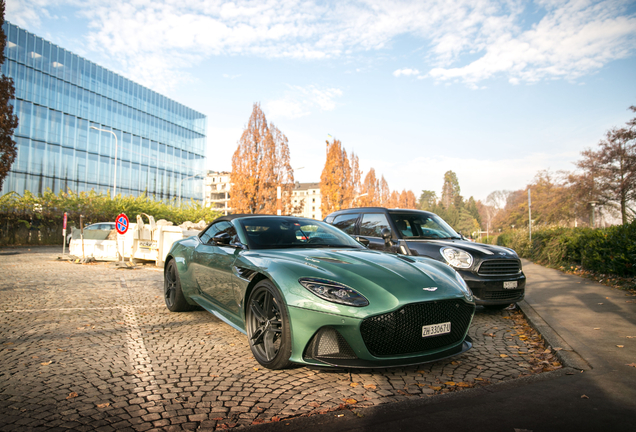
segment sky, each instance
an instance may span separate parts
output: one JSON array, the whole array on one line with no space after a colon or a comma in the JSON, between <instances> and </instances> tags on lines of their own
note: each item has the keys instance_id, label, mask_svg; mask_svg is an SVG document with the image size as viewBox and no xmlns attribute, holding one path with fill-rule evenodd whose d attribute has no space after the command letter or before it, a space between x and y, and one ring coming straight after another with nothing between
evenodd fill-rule
<instances>
[{"instance_id":1,"label":"sky","mask_svg":"<svg viewBox=\"0 0 636 432\"><path fill-rule=\"evenodd\" d=\"M231 158L256 102L270 121L287 136L297 182L318 182L326 159L326 140L331 136L358 155L364 176L371 167L384 176L392 190L411 189L418 197L422 190L441 191L445 171L456 172L463 196L483 200L493 191L523 189L541 169L573 171L583 149L595 147L609 128L622 126L635 115L627 109L636 103L636 1L422 0L418 1L186 0L7 0L6 20L207 115L207 169L231 171Z\"/></svg>"}]
</instances>

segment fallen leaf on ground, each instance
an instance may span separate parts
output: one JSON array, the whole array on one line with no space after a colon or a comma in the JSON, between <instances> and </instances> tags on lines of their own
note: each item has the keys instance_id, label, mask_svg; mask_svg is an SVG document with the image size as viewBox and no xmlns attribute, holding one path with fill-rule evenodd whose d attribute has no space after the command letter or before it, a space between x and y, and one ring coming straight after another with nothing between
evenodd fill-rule
<instances>
[{"instance_id":1,"label":"fallen leaf on ground","mask_svg":"<svg viewBox=\"0 0 636 432\"><path fill-rule=\"evenodd\" d=\"M98 407L96 408L105 408L109 406L111 404L107 402L105 403L95 405Z\"/></svg>"},{"instance_id":2,"label":"fallen leaf on ground","mask_svg":"<svg viewBox=\"0 0 636 432\"><path fill-rule=\"evenodd\" d=\"M627 336L625 337L631 339L632 338L636 338L636 336Z\"/></svg>"},{"instance_id":3,"label":"fallen leaf on ground","mask_svg":"<svg viewBox=\"0 0 636 432\"><path fill-rule=\"evenodd\" d=\"M67 400L70 399L77 397L78 397L78 394L75 392L71 392L66 398Z\"/></svg>"},{"instance_id":4,"label":"fallen leaf on ground","mask_svg":"<svg viewBox=\"0 0 636 432\"><path fill-rule=\"evenodd\" d=\"M509 356L505 354L500 354L501 359L502 358L505 358Z\"/></svg>"},{"instance_id":5,"label":"fallen leaf on ground","mask_svg":"<svg viewBox=\"0 0 636 432\"><path fill-rule=\"evenodd\" d=\"M491 333L484 333L483 335L492 337L496 337L495 334Z\"/></svg>"},{"instance_id":6,"label":"fallen leaf on ground","mask_svg":"<svg viewBox=\"0 0 636 432\"><path fill-rule=\"evenodd\" d=\"M600 328L594 328L594 330L600 330Z\"/></svg>"},{"instance_id":7,"label":"fallen leaf on ground","mask_svg":"<svg viewBox=\"0 0 636 432\"><path fill-rule=\"evenodd\" d=\"M443 384L450 386L455 386L456 384L456 383L452 381L448 381Z\"/></svg>"},{"instance_id":8,"label":"fallen leaf on ground","mask_svg":"<svg viewBox=\"0 0 636 432\"><path fill-rule=\"evenodd\" d=\"M598 303L598 305L603 305L605 303Z\"/></svg>"},{"instance_id":9,"label":"fallen leaf on ground","mask_svg":"<svg viewBox=\"0 0 636 432\"><path fill-rule=\"evenodd\" d=\"M376 388L376 386L371 384L370 384L362 386L366 389L373 390L377 389Z\"/></svg>"},{"instance_id":10,"label":"fallen leaf on ground","mask_svg":"<svg viewBox=\"0 0 636 432\"><path fill-rule=\"evenodd\" d=\"M456 386L461 387L472 387L472 384L465 382L460 382L456 384L458 385Z\"/></svg>"},{"instance_id":11,"label":"fallen leaf on ground","mask_svg":"<svg viewBox=\"0 0 636 432\"><path fill-rule=\"evenodd\" d=\"M51 361L47 361L49 362L42 362L41 365L44 366L49 365L53 362Z\"/></svg>"},{"instance_id":12,"label":"fallen leaf on ground","mask_svg":"<svg viewBox=\"0 0 636 432\"><path fill-rule=\"evenodd\" d=\"M421 374L425 374L428 372L423 370L419 370L415 372Z\"/></svg>"},{"instance_id":13,"label":"fallen leaf on ground","mask_svg":"<svg viewBox=\"0 0 636 432\"><path fill-rule=\"evenodd\" d=\"M214 418L211 420L217 421L221 421L225 418L221 417L216 417L218 418Z\"/></svg>"},{"instance_id":14,"label":"fallen leaf on ground","mask_svg":"<svg viewBox=\"0 0 636 432\"><path fill-rule=\"evenodd\" d=\"M554 348L554 351L558 351L563 350L563 348L559 348L561 347L557 348Z\"/></svg>"},{"instance_id":15,"label":"fallen leaf on ground","mask_svg":"<svg viewBox=\"0 0 636 432\"><path fill-rule=\"evenodd\" d=\"M359 384L355 382L353 382L349 384L350 386L355 388L355 386L356 388Z\"/></svg>"},{"instance_id":16,"label":"fallen leaf on ground","mask_svg":"<svg viewBox=\"0 0 636 432\"><path fill-rule=\"evenodd\" d=\"M590 398L586 395L582 395L581 398L584 399L588 399Z\"/></svg>"},{"instance_id":17,"label":"fallen leaf on ground","mask_svg":"<svg viewBox=\"0 0 636 432\"><path fill-rule=\"evenodd\" d=\"M442 390L441 389L441 387L439 386L430 386L430 388L436 391Z\"/></svg>"},{"instance_id":18,"label":"fallen leaf on ground","mask_svg":"<svg viewBox=\"0 0 636 432\"><path fill-rule=\"evenodd\" d=\"M350 405L355 404L357 404L357 400L356 400L352 398L347 398L349 399L343 399L345 403Z\"/></svg>"},{"instance_id":19,"label":"fallen leaf on ground","mask_svg":"<svg viewBox=\"0 0 636 432\"><path fill-rule=\"evenodd\" d=\"M619 348L623 348L625 346L623 345L615 345Z\"/></svg>"},{"instance_id":20,"label":"fallen leaf on ground","mask_svg":"<svg viewBox=\"0 0 636 432\"><path fill-rule=\"evenodd\" d=\"M474 378L475 381L482 381L485 379L481 378Z\"/></svg>"},{"instance_id":21,"label":"fallen leaf on ground","mask_svg":"<svg viewBox=\"0 0 636 432\"><path fill-rule=\"evenodd\" d=\"M636 363L630 363L632 364L627 364L627 366L635 367L636 369Z\"/></svg>"}]
</instances>

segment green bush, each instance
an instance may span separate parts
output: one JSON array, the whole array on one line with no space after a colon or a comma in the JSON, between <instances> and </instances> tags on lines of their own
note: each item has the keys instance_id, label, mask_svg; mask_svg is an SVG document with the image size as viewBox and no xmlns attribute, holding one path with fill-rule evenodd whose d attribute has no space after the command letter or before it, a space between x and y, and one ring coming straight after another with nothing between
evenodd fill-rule
<instances>
[{"instance_id":1,"label":"green bush","mask_svg":"<svg viewBox=\"0 0 636 432\"><path fill-rule=\"evenodd\" d=\"M63 213L67 212L68 221L67 228L70 232L71 226L80 227L80 215L84 215L84 225L107 221L114 221L118 214L125 213L134 224L137 214L145 213L152 216L157 220L165 219L177 225L189 220L196 223L201 220L209 222L221 215L217 210L202 207L193 200L186 202L180 207L173 201L165 203L144 195L137 197L119 195L111 200L109 194L99 194L95 192L69 193L62 192L55 194L49 190L39 197L27 191L21 196L13 192L0 196L0 245L39 244L62 244Z\"/></svg>"},{"instance_id":2,"label":"green bush","mask_svg":"<svg viewBox=\"0 0 636 432\"><path fill-rule=\"evenodd\" d=\"M532 260L538 263L556 267L563 266L580 265L585 269L604 274L610 274L627 277L636 275L636 220L629 224L600 229L552 227L535 229L532 234L532 244L530 244L527 230L518 230L502 233L498 238L497 244L512 248L521 256Z\"/></svg>"}]
</instances>

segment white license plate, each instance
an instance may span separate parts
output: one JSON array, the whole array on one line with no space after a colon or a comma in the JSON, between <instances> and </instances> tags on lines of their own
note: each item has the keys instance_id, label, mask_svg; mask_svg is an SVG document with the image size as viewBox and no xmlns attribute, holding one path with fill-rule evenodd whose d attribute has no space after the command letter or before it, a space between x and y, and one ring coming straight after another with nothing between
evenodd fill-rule
<instances>
[{"instance_id":1,"label":"white license plate","mask_svg":"<svg viewBox=\"0 0 636 432\"><path fill-rule=\"evenodd\" d=\"M504 282L503 283L503 288L506 289L512 289L517 288L517 281L506 281Z\"/></svg>"},{"instance_id":2,"label":"white license plate","mask_svg":"<svg viewBox=\"0 0 636 432\"><path fill-rule=\"evenodd\" d=\"M422 327L422 337L428 337L442 334L446 334L451 332L451 325L450 321L445 323L435 324Z\"/></svg>"},{"instance_id":3,"label":"white license plate","mask_svg":"<svg viewBox=\"0 0 636 432\"><path fill-rule=\"evenodd\" d=\"M154 241L140 241L139 244L139 248L148 249L152 249L154 246Z\"/></svg>"}]
</instances>

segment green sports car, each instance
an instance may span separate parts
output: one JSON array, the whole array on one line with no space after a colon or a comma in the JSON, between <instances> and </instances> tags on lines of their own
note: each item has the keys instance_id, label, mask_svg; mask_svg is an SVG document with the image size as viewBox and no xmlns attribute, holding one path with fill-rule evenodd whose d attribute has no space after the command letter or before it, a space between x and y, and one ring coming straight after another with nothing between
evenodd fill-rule
<instances>
[{"instance_id":1,"label":"green sports car","mask_svg":"<svg viewBox=\"0 0 636 432\"><path fill-rule=\"evenodd\" d=\"M463 353L473 346L467 334L475 309L472 293L461 277L449 266L432 259L383 253L369 250L339 229L317 220L294 217L254 215L231 215L216 219L198 235L176 242L167 255L164 273L165 302L171 312L182 312L202 307L246 335L253 355L260 364L271 369L283 369L294 363L321 366L358 367L383 367L411 365L434 361Z\"/></svg>"}]
</instances>

